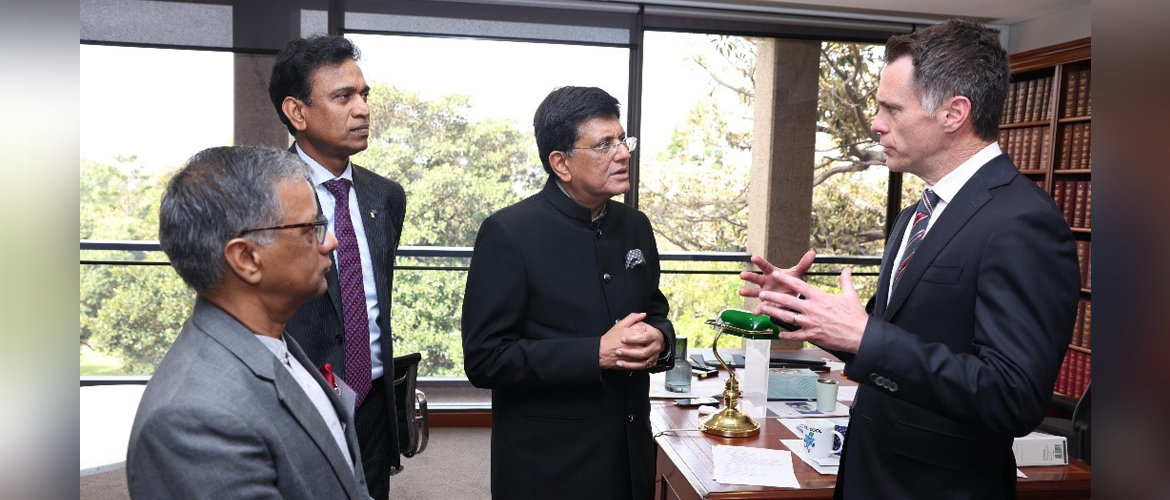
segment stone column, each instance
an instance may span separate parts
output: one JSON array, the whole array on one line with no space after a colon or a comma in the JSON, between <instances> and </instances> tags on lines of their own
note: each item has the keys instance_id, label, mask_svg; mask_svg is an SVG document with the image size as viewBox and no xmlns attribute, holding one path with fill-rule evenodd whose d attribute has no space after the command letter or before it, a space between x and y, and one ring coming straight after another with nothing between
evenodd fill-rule
<instances>
[{"instance_id":1,"label":"stone column","mask_svg":"<svg viewBox=\"0 0 1170 500\"><path fill-rule=\"evenodd\" d=\"M270 100L267 91L272 69L275 63L276 55L236 53L234 57L234 145L264 145L287 149L291 144L291 137L285 127L280 121Z\"/></svg>"},{"instance_id":2,"label":"stone column","mask_svg":"<svg viewBox=\"0 0 1170 500\"><path fill-rule=\"evenodd\" d=\"M810 238L813 172L815 152L818 93L818 81L821 41L762 39L757 42L752 163L749 192L749 210L747 251L754 255L762 255L778 267L791 267L810 247ZM774 343L773 348L797 348L801 342L779 341ZM754 298L744 302L749 311L757 303Z\"/></svg>"}]
</instances>

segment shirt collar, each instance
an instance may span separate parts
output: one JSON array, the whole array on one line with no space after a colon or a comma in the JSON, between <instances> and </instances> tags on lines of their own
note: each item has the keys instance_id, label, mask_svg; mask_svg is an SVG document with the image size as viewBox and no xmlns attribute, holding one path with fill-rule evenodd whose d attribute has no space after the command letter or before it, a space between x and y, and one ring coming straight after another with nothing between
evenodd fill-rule
<instances>
[{"instance_id":1,"label":"shirt collar","mask_svg":"<svg viewBox=\"0 0 1170 500\"><path fill-rule=\"evenodd\" d=\"M965 161L958 167L946 175L933 186L926 186L936 193L943 203L949 203L959 191L982 166L1001 154L1001 150L997 142L993 142Z\"/></svg>"},{"instance_id":2,"label":"shirt collar","mask_svg":"<svg viewBox=\"0 0 1170 500\"><path fill-rule=\"evenodd\" d=\"M602 204L602 208L597 217L592 219L590 222L595 225L599 224L602 219L606 216L608 209L608 201ZM565 189L562 182L557 178L554 177L553 180L562 193L568 198L572 199L571 198Z\"/></svg>"},{"instance_id":3,"label":"shirt collar","mask_svg":"<svg viewBox=\"0 0 1170 500\"><path fill-rule=\"evenodd\" d=\"M343 178L353 182L352 163L348 161L345 169L340 176L335 176L316 161L305 153L298 143L294 143L297 153L301 159L309 165L312 171L312 178L314 186L319 186L330 180L337 178Z\"/></svg>"}]
</instances>

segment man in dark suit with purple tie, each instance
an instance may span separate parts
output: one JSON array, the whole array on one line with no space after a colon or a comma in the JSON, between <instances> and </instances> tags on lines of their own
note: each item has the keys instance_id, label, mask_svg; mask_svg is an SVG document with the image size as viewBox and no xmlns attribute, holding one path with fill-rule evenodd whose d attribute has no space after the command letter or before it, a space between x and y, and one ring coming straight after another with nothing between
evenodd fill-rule
<instances>
[{"instance_id":1,"label":"man in dark suit with purple tie","mask_svg":"<svg viewBox=\"0 0 1170 500\"><path fill-rule=\"evenodd\" d=\"M801 281L813 258L811 251L793 268L779 270L760 257L752 258L764 274L745 272L740 277L758 286L741 289L741 294L762 299L756 311L802 327L783 336L813 342L846 360L845 374L860 384L853 406L836 489L837 498L896 499L1014 499L1016 488L1013 438L1029 433L1043 419L1071 332L1080 287L1073 235L1052 201L1002 153L996 139L1010 72L996 34L975 23L953 20L889 40L877 96L879 110L871 126L887 153L889 170L918 176L927 184L921 200L901 213L886 244L873 313L867 314L855 292L848 268L841 274L841 295L827 294Z\"/></svg>"},{"instance_id":2,"label":"man in dark suit with purple tie","mask_svg":"<svg viewBox=\"0 0 1170 500\"><path fill-rule=\"evenodd\" d=\"M388 499L390 469L400 464L392 382L393 360L390 314L394 259L401 235L405 211L405 194L401 185L350 162L350 156L367 149L369 133L369 109L366 102L370 90L356 61L360 56L356 47L344 37L319 37L291 40L277 58L268 90L280 118L297 142L290 149L312 168L314 190L330 229L338 238L338 248L330 255L336 265L327 273L328 293L305 304L286 326L289 333L300 342L309 358L316 364L331 363L336 373L357 393L355 422L371 496L376 500Z\"/></svg>"}]
</instances>

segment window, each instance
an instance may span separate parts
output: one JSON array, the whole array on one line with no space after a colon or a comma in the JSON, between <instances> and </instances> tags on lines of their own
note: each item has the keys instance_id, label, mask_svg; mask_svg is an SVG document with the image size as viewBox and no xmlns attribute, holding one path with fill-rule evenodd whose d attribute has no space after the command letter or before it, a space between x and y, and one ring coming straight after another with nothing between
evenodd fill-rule
<instances>
[{"instance_id":1,"label":"window","mask_svg":"<svg viewBox=\"0 0 1170 500\"><path fill-rule=\"evenodd\" d=\"M231 144L233 131L233 55L226 52L80 45L80 240L157 240L158 204L167 179L194 153L208 147ZM80 375L149 375L162 358L189 312L194 295L168 266L132 265L92 265L83 263L80 267ZM82 257L88 260L165 261L162 252L85 251Z\"/></svg>"},{"instance_id":2,"label":"window","mask_svg":"<svg viewBox=\"0 0 1170 500\"><path fill-rule=\"evenodd\" d=\"M755 43L752 38L701 34L650 31L644 34L643 107L640 149L639 207L652 221L660 252L744 252L747 238L748 189L751 165L752 96L754 83ZM739 272L744 265L740 262L669 261L663 264L664 270L686 271L663 274L661 287L671 304L671 319L679 336L687 336L691 346L709 347L715 331L702 323L726 307L738 307ZM740 340L730 336L722 342L728 346L738 346Z\"/></svg>"},{"instance_id":3,"label":"window","mask_svg":"<svg viewBox=\"0 0 1170 500\"><path fill-rule=\"evenodd\" d=\"M157 205L166 181L191 155L208 147L231 144L233 133L233 55L228 52L80 45L80 239L109 240L157 240Z\"/></svg>"},{"instance_id":4,"label":"window","mask_svg":"<svg viewBox=\"0 0 1170 500\"><path fill-rule=\"evenodd\" d=\"M538 104L556 87L568 85L601 87L625 104L628 91L629 49L622 48L454 38L348 34L362 52L362 70L371 87L371 146L353 161L401 183L407 192L407 211L402 246L472 247L481 222L491 213L538 192L547 178L537 151L531 122ZM423 352L426 362L419 366L421 376L463 377L460 317L466 272L455 268L468 265L468 258L436 257L400 257L395 264L407 267L396 272L392 308L396 352Z\"/></svg>"}]
</instances>

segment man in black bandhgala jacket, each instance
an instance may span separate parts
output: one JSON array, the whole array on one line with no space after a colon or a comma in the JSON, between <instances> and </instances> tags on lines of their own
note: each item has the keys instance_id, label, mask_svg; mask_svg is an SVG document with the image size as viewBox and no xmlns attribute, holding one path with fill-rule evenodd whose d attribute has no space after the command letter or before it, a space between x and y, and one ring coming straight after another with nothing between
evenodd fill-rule
<instances>
[{"instance_id":1,"label":"man in black bandhgala jacket","mask_svg":"<svg viewBox=\"0 0 1170 500\"><path fill-rule=\"evenodd\" d=\"M629 190L629 159L638 142L623 132L617 100L598 88L564 87L553 91L537 109L534 121L538 149L549 178L542 191L487 218L478 233L466 287L462 323L466 374L475 386L493 389L492 492L494 498L565 498L648 499L653 493L655 450L649 425L648 373L671 368L674 331L667 317L668 303L659 289L659 258L650 222L644 214L610 198Z\"/></svg>"}]
</instances>

